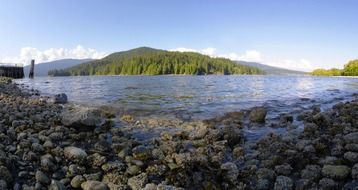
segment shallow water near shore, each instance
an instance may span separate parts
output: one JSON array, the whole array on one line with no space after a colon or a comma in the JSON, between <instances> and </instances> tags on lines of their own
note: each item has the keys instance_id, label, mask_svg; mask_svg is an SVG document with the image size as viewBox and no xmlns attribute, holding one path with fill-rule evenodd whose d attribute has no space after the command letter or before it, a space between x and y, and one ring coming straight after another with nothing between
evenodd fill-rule
<instances>
[{"instance_id":1,"label":"shallow water near shore","mask_svg":"<svg viewBox=\"0 0 358 190\"><path fill-rule=\"evenodd\" d=\"M209 118L229 112L245 109L256 106L268 106L273 111L270 113L293 111L297 109L308 107L314 104L328 105L344 99L356 92L358 88L358 78L336 78L320 77L298 76L82 76L80 77L37 77L34 79L27 79L16 80L16 82L38 90L44 95L48 95L60 93L66 93L71 102L94 106L107 105L116 107L126 113L141 116L172 116L185 119L200 119ZM275 117L274 113L268 117Z\"/></svg>"},{"instance_id":2,"label":"shallow water near shore","mask_svg":"<svg viewBox=\"0 0 358 190\"><path fill-rule=\"evenodd\" d=\"M110 106L123 114L130 114L137 117L148 118L170 118L189 121L213 118L231 112L248 109L257 106L264 106L268 111L266 126L245 128L245 135L248 141L255 141L269 132L280 133L288 132L286 128L271 128L270 124L278 121L281 113L289 114L296 118L297 114L314 106L320 106L322 110L328 109L337 102L348 101L353 98L352 94L358 92L358 78L340 78L297 76L82 76L80 77L38 77L34 79L27 79L15 80L20 84L24 84L26 88L39 90L44 95L49 95L61 93L66 93L71 102L88 106ZM150 136L147 132L139 131L133 134L139 139L146 139L163 130L158 128L156 132L152 131ZM298 132L302 127L302 123L294 119L293 125L298 126Z\"/></svg>"}]
</instances>

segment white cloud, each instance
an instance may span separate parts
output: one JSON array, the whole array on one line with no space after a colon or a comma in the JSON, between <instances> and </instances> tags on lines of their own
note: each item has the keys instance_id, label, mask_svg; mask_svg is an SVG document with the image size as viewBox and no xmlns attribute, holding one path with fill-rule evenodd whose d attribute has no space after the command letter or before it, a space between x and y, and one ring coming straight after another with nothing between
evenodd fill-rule
<instances>
[{"instance_id":1,"label":"white cloud","mask_svg":"<svg viewBox=\"0 0 358 190\"><path fill-rule=\"evenodd\" d=\"M177 48L169 50L170 51L189 52L196 52L204 54L213 57L220 57L227 58L232 60L236 60L252 62L259 62L268 65L283 68L295 70L306 71L310 71L314 69L315 69L312 65L310 61L306 59L290 60L292 59L275 59L264 56L260 51L254 50L248 50L241 54L233 52L225 54L217 54L216 48L210 47L201 50L197 50L188 48L180 47L181 48Z\"/></svg>"},{"instance_id":2,"label":"white cloud","mask_svg":"<svg viewBox=\"0 0 358 190\"><path fill-rule=\"evenodd\" d=\"M35 59L36 63L38 63L57 60L62 59L66 59L70 58L75 59L85 59L89 58L94 59L100 59L106 56L108 54L104 52L99 52L95 49L90 48L86 48L80 45L77 46L71 49L63 48L53 48L47 49L42 51L36 48L32 47L27 47L21 48L19 55L14 57L8 57L0 58L0 62L2 63L15 64L21 64L25 65L29 64L29 63L31 59Z\"/></svg>"}]
</instances>

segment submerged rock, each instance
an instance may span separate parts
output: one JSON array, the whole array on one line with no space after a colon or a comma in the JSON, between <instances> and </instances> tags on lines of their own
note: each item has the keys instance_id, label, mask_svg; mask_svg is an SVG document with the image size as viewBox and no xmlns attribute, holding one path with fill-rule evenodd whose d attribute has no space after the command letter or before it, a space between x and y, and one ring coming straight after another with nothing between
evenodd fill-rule
<instances>
[{"instance_id":1,"label":"submerged rock","mask_svg":"<svg viewBox=\"0 0 358 190\"><path fill-rule=\"evenodd\" d=\"M265 121L266 116L267 112L267 110L265 108L261 107L258 107L254 108L250 111L249 118L251 122L264 123Z\"/></svg>"}]
</instances>

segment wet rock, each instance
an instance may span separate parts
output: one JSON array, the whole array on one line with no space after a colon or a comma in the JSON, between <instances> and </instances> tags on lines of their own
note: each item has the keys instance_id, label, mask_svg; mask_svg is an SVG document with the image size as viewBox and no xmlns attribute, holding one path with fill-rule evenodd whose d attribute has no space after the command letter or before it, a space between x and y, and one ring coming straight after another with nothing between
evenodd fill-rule
<instances>
[{"instance_id":1,"label":"wet rock","mask_svg":"<svg viewBox=\"0 0 358 190\"><path fill-rule=\"evenodd\" d=\"M82 163L86 160L87 154L84 150L76 147L66 147L64 150L64 156L69 160L76 163Z\"/></svg>"},{"instance_id":2,"label":"wet rock","mask_svg":"<svg viewBox=\"0 0 358 190\"><path fill-rule=\"evenodd\" d=\"M66 94L64 93L59 94L55 95L49 99L50 104L51 103L60 104L64 104L68 102L68 99Z\"/></svg>"},{"instance_id":3,"label":"wet rock","mask_svg":"<svg viewBox=\"0 0 358 190\"><path fill-rule=\"evenodd\" d=\"M250 111L249 118L251 122L264 123L265 121L266 116L267 112L267 110L265 108L261 107L258 107L254 108Z\"/></svg>"},{"instance_id":4,"label":"wet rock","mask_svg":"<svg viewBox=\"0 0 358 190\"><path fill-rule=\"evenodd\" d=\"M36 182L38 182L45 185L48 184L50 184L51 180L50 179L46 174L39 170L38 170L35 175Z\"/></svg>"},{"instance_id":5,"label":"wet rock","mask_svg":"<svg viewBox=\"0 0 358 190\"><path fill-rule=\"evenodd\" d=\"M66 187L60 182L56 180L51 180L51 183L49 187L47 188L50 190L66 190Z\"/></svg>"},{"instance_id":6,"label":"wet rock","mask_svg":"<svg viewBox=\"0 0 358 190\"><path fill-rule=\"evenodd\" d=\"M232 184L235 184L237 182L237 178L239 174L239 171L235 163L229 162L222 164L220 168L222 170L224 179L225 179Z\"/></svg>"},{"instance_id":7,"label":"wet rock","mask_svg":"<svg viewBox=\"0 0 358 190\"><path fill-rule=\"evenodd\" d=\"M335 181L329 178L323 178L319 181L319 185L320 189L328 190L332 190L336 189L337 184L336 183Z\"/></svg>"},{"instance_id":8,"label":"wet rock","mask_svg":"<svg viewBox=\"0 0 358 190\"><path fill-rule=\"evenodd\" d=\"M92 128L94 127L98 127L104 124L104 122L105 122L103 113L99 110L98 109L81 107L77 107L71 110L66 110L61 113L61 121L63 125L80 129L86 129L82 127L88 127Z\"/></svg>"},{"instance_id":9,"label":"wet rock","mask_svg":"<svg viewBox=\"0 0 358 190\"><path fill-rule=\"evenodd\" d=\"M82 183L86 181L84 177L80 175L78 175L73 178L72 179L70 183L71 187L76 188L80 188Z\"/></svg>"},{"instance_id":10,"label":"wet rock","mask_svg":"<svg viewBox=\"0 0 358 190\"><path fill-rule=\"evenodd\" d=\"M148 177L146 173L143 173L128 179L128 185L134 190L139 190L145 186L148 180Z\"/></svg>"},{"instance_id":11,"label":"wet rock","mask_svg":"<svg viewBox=\"0 0 358 190\"><path fill-rule=\"evenodd\" d=\"M276 179L276 181L274 185L274 190L292 190L293 188L293 182L291 178L284 176L278 176Z\"/></svg>"},{"instance_id":12,"label":"wet rock","mask_svg":"<svg viewBox=\"0 0 358 190\"><path fill-rule=\"evenodd\" d=\"M295 185L295 189L298 190L304 190L309 189L309 188L311 184L310 180L306 179L300 179L296 181Z\"/></svg>"},{"instance_id":13,"label":"wet rock","mask_svg":"<svg viewBox=\"0 0 358 190\"><path fill-rule=\"evenodd\" d=\"M138 146L132 149L133 157L138 160L146 160L150 157L151 153L151 149L150 149L147 147L143 145L139 145L141 146Z\"/></svg>"},{"instance_id":14,"label":"wet rock","mask_svg":"<svg viewBox=\"0 0 358 190\"><path fill-rule=\"evenodd\" d=\"M326 114L327 113L322 112L320 113L319 113L313 116L313 120L315 124L316 124L320 127L326 127L330 125L331 121L330 117Z\"/></svg>"},{"instance_id":15,"label":"wet rock","mask_svg":"<svg viewBox=\"0 0 358 190\"><path fill-rule=\"evenodd\" d=\"M344 154L344 158L350 162L353 163L357 163L358 161L358 153L354 152L347 152Z\"/></svg>"},{"instance_id":16,"label":"wet rock","mask_svg":"<svg viewBox=\"0 0 358 190\"><path fill-rule=\"evenodd\" d=\"M243 143L244 139L243 133L242 130L236 127L230 126L228 126L223 129L223 136L224 140L227 140L227 142L230 147L234 147L235 145Z\"/></svg>"},{"instance_id":17,"label":"wet rock","mask_svg":"<svg viewBox=\"0 0 358 190\"><path fill-rule=\"evenodd\" d=\"M99 154L99 153L95 153L89 156L88 157L87 159L88 161L92 166L99 167L106 163L107 162L107 158L106 157Z\"/></svg>"},{"instance_id":18,"label":"wet rock","mask_svg":"<svg viewBox=\"0 0 358 190\"><path fill-rule=\"evenodd\" d=\"M84 190L108 190L108 186L105 183L97 181L87 181L81 184L81 188Z\"/></svg>"},{"instance_id":19,"label":"wet rock","mask_svg":"<svg viewBox=\"0 0 358 190\"><path fill-rule=\"evenodd\" d=\"M347 177L350 173L350 168L344 165L324 165L321 172L324 176L335 179L343 179Z\"/></svg>"}]
</instances>

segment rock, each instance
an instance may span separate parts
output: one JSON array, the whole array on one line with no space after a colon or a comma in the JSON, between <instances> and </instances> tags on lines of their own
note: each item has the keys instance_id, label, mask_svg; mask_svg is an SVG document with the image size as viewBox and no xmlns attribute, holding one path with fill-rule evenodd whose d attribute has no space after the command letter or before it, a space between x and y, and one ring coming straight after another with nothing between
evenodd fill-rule
<instances>
[{"instance_id":1,"label":"rock","mask_svg":"<svg viewBox=\"0 0 358 190\"><path fill-rule=\"evenodd\" d=\"M223 172L223 178L225 179L232 184L235 184L237 182L237 178L239 174L239 171L235 163L229 162L225 162L227 163L222 164L220 168Z\"/></svg>"},{"instance_id":2,"label":"rock","mask_svg":"<svg viewBox=\"0 0 358 190\"><path fill-rule=\"evenodd\" d=\"M105 122L104 115L100 110L92 108L81 107L77 107L71 110L68 109L63 111L61 115L61 120L62 124L68 127L72 127L80 129L86 129L82 127L85 127L90 128L102 126Z\"/></svg>"},{"instance_id":3,"label":"rock","mask_svg":"<svg viewBox=\"0 0 358 190\"><path fill-rule=\"evenodd\" d=\"M84 190L108 190L108 186L105 183L97 181L87 181L81 184L81 188Z\"/></svg>"},{"instance_id":4,"label":"rock","mask_svg":"<svg viewBox=\"0 0 358 190\"><path fill-rule=\"evenodd\" d=\"M261 107L256 107L254 108L250 111L249 118L251 122L262 123L266 122L265 121L266 116L267 112L267 110L265 108Z\"/></svg>"},{"instance_id":5,"label":"rock","mask_svg":"<svg viewBox=\"0 0 358 190\"><path fill-rule=\"evenodd\" d=\"M254 189L261 190L266 190L270 189L270 181L266 179L258 179L256 184L256 188Z\"/></svg>"},{"instance_id":6,"label":"rock","mask_svg":"<svg viewBox=\"0 0 358 190\"><path fill-rule=\"evenodd\" d=\"M72 177L77 175L81 175L85 173L86 169L85 167L79 167L81 166L74 164L72 164L68 167L66 176L68 177Z\"/></svg>"},{"instance_id":7,"label":"rock","mask_svg":"<svg viewBox=\"0 0 358 190\"><path fill-rule=\"evenodd\" d=\"M352 177L353 179L358 181L358 163L354 165L352 169Z\"/></svg>"},{"instance_id":8,"label":"rock","mask_svg":"<svg viewBox=\"0 0 358 190\"><path fill-rule=\"evenodd\" d=\"M73 188L80 188L82 183L86 181L84 177L80 175L75 176L73 179L72 179L70 183Z\"/></svg>"},{"instance_id":9,"label":"rock","mask_svg":"<svg viewBox=\"0 0 358 190\"><path fill-rule=\"evenodd\" d=\"M54 163L54 159L51 154L47 154L43 156L42 156L40 160L41 166L41 168L45 171L55 171L57 168L56 164Z\"/></svg>"},{"instance_id":10,"label":"rock","mask_svg":"<svg viewBox=\"0 0 358 190\"><path fill-rule=\"evenodd\" d=\"M133 175L137 175L141 170L140 167L139 167L136 165L130 165L132 166L128 167L127 172L128 173L133 176Z\"/></svg>"},{"instance_id":11,"label":"rock","mask_svg":"<svg viewBox=\"0 0 358 190\"><path fill-rule=\"evenodd\" d=\"M0 179L4 180L5 182L10 183L12 182L12 176L8 169L6 167L2 166L0 166Z\"/></svg>"},{"instance_id":12,"label":"rock","mask_svg":"<svg viewBox=\"0 0 358 190\"><path fill-rule=\"evenodd\" d=\"M46 185L50 184L51 181L46 174L39 170L38 170L35 175L35 177L36 181L42 184Z\"/></svg>"},{"instance_id":13,"label":"rock","mask_svg":"<svg viewBox=\"0 0 358 190\"><path fill-rule=\"evenodd\" d=\"M304 190L309 189L310 185L311 185L310 180L306 179L298 179L300 180L296 180L295 187L296 190Z\"/></svg>"},{"instance_id":14,"label":"rock","mask_svg":"<svg viewBox=\"0 0 358 190\"><path fill-rule=\"evenodd\" d=\"M275 172L279 175L285 175L287 176L291 174L292 168L290 165L286 164L282 165L275 166Z\"/></svg>"},{"instance_id":15,"label":"rock","mask_svg":"<svg viewBox=\"0 0 358 190\"><path fill-rule=\"evenodd\" d=\"M103 165L102 166L102 170L106 172L106 173L111 172L120 172L125 170L126 169L126 165L119 161L111 161L113 162L109 162Z\"/></svg>"},{"instance_id":16,"label":"rock","mask_svg":"<svg viewBox=\"0 0 358 190\"><path fill-rule=\"evenodd\" d=\"M313 180L311 181L315 180L318 180L320 178L321 174L321 169L319 165L307 165L304 170L301 171L301 178L306 179Z\"/></svg>"},{"instance_id":17,"label":"rock","mask_svg":"<svg viewBox=\"0 0 358 190\"><path fill-rule=\"evenodd\" d=\"M147 174L145 173L143 173L128 179L128 184L132 190L139 190L145 186L148 180Z\"/></svg>"},{"instance_id":18,"label":"rock","mask_svg":"<svg viewBox=\"0 0 358 190\"><path fill-rule=\"evenodd\" d=\"M319 127L327 127L331 122L331 120L327 114L323 112L319 113L313 116L313 120L315 124L316 123Z\"/></svg>"},{"instance_id":19,"label":"rock","mask_svg":"<svg viewBox=\"0 0 358 190\"><path fill-rule=\"evenodd\" d=\"M351 181L345 184L343 188L345 190L358 190L358 181L352 180L354 181Z\"/></svg>"},{"instance_id":20,"label":"rock","mask_svg":"<svg viewBox=\"0 0 358 190\"><path fill-rule=\"evenodd\" d=\"M145 188L142 190L157 190L157 185L153 183L149 183L147 184L146 184Z\"/></svg>"},{"instance_id":21,"label":"rock","mask_svg":"<svg viewBox=\"0 0 358 190\"><path fill-rule=\"evenodd\" d=\"M49 99L49 102L57 104L64 104L68 102L68 99L66 94L64 93L60 93L62 94L58 94L54 96Z\"/></svg>"},{"instance_id":22,"label":"rock","mask_svg":"<svg viewBox=\"0 0 358 190\"><path fill-rule=\"evenodd\" d=\"M8 189L7 184L5 180L0 179L0 190L7 190Z\"/></svg>"},{"instance_id":23,"label":"rock","mask_svg":"<svg viewBox=\"0 0 358 190\"><path fill-rule=\"evenodd\" d=\"M329 178L322 178L319 182L320 189L329 190L329 189L333 190L336 189L336 185L337 185L334 180L333 180Z\"/></svg>"},{"instance_id":24,"label":"rock","mask_svg":"<svg viewBox=\"0 0 358 190\"><path fill-rule=\"evenodd\" d=\"M357 163L358 161L358 153L354 152L347 152L344 154L344 158L349 161L353 163Z\"/></svg>"},{"instance_id":25,"label":"rock","mask_svg":"<svg viewBox=\"0 0 358 190\"><path fill-rule=\"evenodd\" d=\"M322 172L323 175L330 178L339 179L343 179L347 177L350 173L350 168L344 165L324 165L321 172Z\"/></svg>"},{"instance_id":26,"label":"rock","mask_svg":"<svg viewBox=\"0 0 358 190\"><path fill-rule=\"evenodd\" d=\"M284 176L277 176L274 188L276 190L288 190L293 189L293 183L291 178Z\"/></svg>"},{"instance_id":27,"label":"rock","mask_svg":"<svg viewBox=\"0 0 358 190\"><path fill-rule=\"evenodd\" d=\"M66 147L64 150L64 156L69 160L76 163L82 163L86 160L87 154L83 149L71 146L72 147Z\"/></svg>"},{"instance_id":28,"label":"rock","mask_svg":"<svg viewBox=\"0 0 358 190\"><path fill-rule=\"evenodd\" d=\"M358 132L356 132L348 134L343 137L344 141L348 144L351 143L358 144Z\"/></svg>"},{"instance_id":29,"label":"rock","mask_svg":"<svg viewBox=\"0 0 358 190\"><path fill-rule=\"evenodd\" d=\"M66 187L60 182L56 180L52 180L50 185L48 189L51 190L66 190Z\"/></svg>"},{"instance_id":30,"label":"rock","mask_svg":"<svg viewBox=\"0 0 358 190\"><path fill-rule=\"evenodd\" d=\"M133 157L138 160L146 160L150 157L151 153L151 149L150 149L147 147L143 145L140 145L132 149Z\"/></svg>"},{"instance_id":31,"label":"rock","mask_svg":"<svg viewBox=\"0 0 358 190\"><path fill-rule=\"evenodd\" d=\"M293 183L291 179L291 178L284 176L278 176L276 179L276 181L274 185L274 190L289 190L293 189Z\"/></svg>"},{"instance_id":32,"label":"rock","mask_svg":"<svg viewBox=\"0 0 358 190\"><path fill-rule=\"evenodd\" d=\"M243 131L240 129L236 127L230 126L228 126L223 129L223 134L224 140L227 140L227 142L230 147L234 147L236 145L244 142L244 140Z\"/></svg>"}]
</instances>

